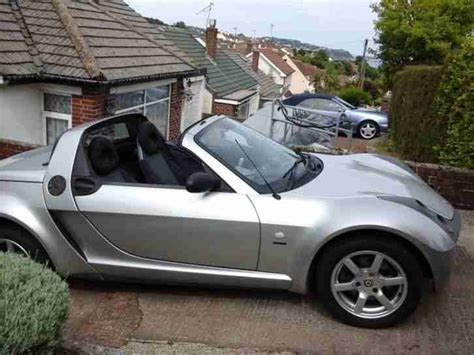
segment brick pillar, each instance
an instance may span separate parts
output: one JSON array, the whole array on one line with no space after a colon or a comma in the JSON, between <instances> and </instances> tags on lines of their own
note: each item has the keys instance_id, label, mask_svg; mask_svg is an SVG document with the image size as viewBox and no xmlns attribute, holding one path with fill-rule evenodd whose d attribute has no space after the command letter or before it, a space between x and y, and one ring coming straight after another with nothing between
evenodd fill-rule
<instances>
[{"instance_id":1,"label":"brick pillar","mask_svg":"<svg viewBox=\"0 0 474 355\"><path fill-rule=\"evenodd\" d=\"M225 115L231 117L236 117L237 115L237 106L231 105L230 104L218 103L214 102L213 105L213 113L216 115Z\"/></svg>"},{"instance_id":2,"label":"brick pillar","mask_svg":"<svg viewBox=\"0 0 474 355\"><path fill-rule=\"evenodd\" d=\"M81 125L81 124L97 120L108 116L108 112L107 108L112 97L108 88L99 88L93 87L89 88L85 87L82 90L82 95L72 95L72 122L73 126Z\"/></svg>"},{"instance_id":3,"label":"brick pillar","mask_svg":"<svg viewBox=\"0 0 474 355\"><path fill-rule=\"evenodd\" d=\"M184 91L182 79L177 82L172 84L171 86L170 105L169 120L168 139L175 141L179 136L181 132L181 123L182 107L184 100Z\"/></svg>"}]
</instances>

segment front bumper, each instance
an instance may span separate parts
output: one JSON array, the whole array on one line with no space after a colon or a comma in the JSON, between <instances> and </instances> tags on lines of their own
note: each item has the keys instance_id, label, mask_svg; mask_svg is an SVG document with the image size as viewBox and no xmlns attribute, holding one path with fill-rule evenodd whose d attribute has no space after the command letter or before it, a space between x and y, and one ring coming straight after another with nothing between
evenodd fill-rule
<instances>
[{"instance_id":1,"label":"front bumper","mask_svg":"<svg viewBox=\"0 0 474 355\"><path fill-rule=\"evenodd\" d=\"M388 133L388 121L387 123L383 123L379 124L379 129L381 134L385 134Z\"/></svg>"},{"instance_id":2,"label":"front bumper","mask_svg":"<svg viewBox=\"0 0 474 355\"><path fill-rule=\"evenodd\" d=\"M456 253L456 244L451 249L442 252L431 250L430 249L428 257L432 273L434 289L438 290L444 287L448 283L450 276ZM450 226L450 236L455 243L458 240L461 226L460 215L459 211L455 210L453 219L449 222Z\"/></svg>"}]
</instances>

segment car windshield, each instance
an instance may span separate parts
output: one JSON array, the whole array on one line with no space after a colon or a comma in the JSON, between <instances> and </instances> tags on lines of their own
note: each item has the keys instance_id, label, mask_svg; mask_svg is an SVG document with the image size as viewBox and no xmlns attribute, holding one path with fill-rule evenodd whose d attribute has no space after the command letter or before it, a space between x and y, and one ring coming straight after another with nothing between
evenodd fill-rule
<instances>
[{"instance_id":1,"label":"car windshield","mask_svg":"<svg viewBox=\"0 0 474 355\"><path fill-rule=\"evenodd\" d=\"M271 193L265 182L265 179L276 192L283 192L296 187L306 182L308 173L314 177L315 169L320 169L319 161L314 164L310 162L312 158L299 155L287 148L251 129L239 123L227 118L222 118L205 128L195 138L199 145L251 185L259 193Z\"/></svg>"},{"instance_id":2,"label":"car windshield","mask_svg":"<svg viewBox=\"0 0 474 355\"><path fill-rule=\"evenodd\" d=\"M356 109L356 107L347 102L339 97L335 97L336 100L343 105L350 109Z\"/></svg>"}]
</instances>

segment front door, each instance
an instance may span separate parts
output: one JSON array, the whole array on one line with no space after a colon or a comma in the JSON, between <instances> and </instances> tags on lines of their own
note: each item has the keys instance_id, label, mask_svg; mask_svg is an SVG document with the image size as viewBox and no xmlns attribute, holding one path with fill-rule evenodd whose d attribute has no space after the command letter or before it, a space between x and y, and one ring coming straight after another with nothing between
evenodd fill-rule
<instances>
[{"instance_id":1,"label":"front door","mask_svg":"<svg viewBox=\"0 0 474 355\"><path fill-rule=\"evenodd\" d=\"M177 262L213 266L254 270L257 266L260 241L259 221L256 211L246 195L230 192L191 193L179 186L164 186L137 184L121 184L105 183L93 194L75 197L76 204L82 213L109 242L124 251L139 257Z\"/></svg>"}]
</instances>

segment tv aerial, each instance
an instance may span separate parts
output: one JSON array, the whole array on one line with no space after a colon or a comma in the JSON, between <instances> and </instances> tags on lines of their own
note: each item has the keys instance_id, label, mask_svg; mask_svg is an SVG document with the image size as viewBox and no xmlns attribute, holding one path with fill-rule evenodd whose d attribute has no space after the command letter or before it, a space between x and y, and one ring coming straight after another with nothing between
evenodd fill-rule
<instances>
[{"instance_id":1,"label":"tv aerial","mask_svg":"<svg viewBox=\"0 0 474 355\"><path fill-rule=\"evenodd\" d=\"M208 13L206 21L205 28L208 26L211 13L214 7L214 0L211 0L209 4L196 13L196 15L198 15L202 13L207 12Z\"/></svg>"}]
</instances>

